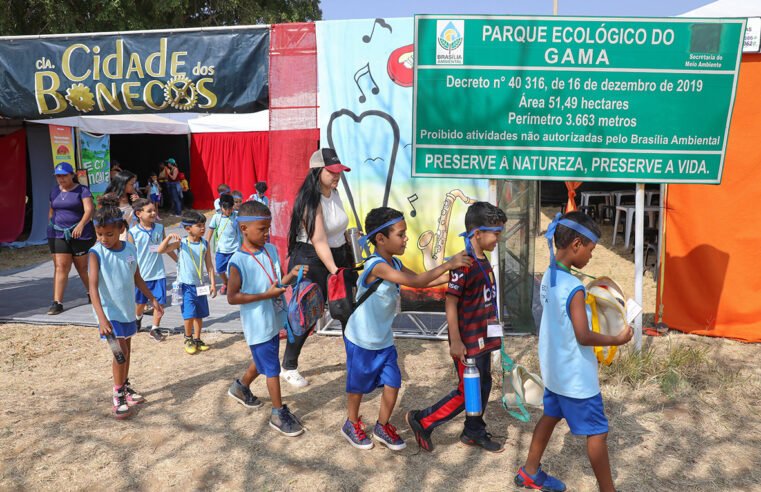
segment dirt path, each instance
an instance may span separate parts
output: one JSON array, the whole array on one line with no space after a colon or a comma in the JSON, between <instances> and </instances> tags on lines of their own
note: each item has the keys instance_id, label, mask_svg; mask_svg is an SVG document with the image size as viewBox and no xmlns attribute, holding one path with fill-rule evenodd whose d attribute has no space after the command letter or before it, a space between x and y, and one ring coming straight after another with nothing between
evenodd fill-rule
<instances>
[{"instance_id":1,"label":"dirt path","mask_svg":"<svg viewBox=\"0 0 761 492\"><path fill-rule=\"evenodd\" d=\"M532 423L523 424L505 414L497 401L500 385L496 383L486 417L491 433L508 437L504 454L492 455L462 446L458 441L463 417L436 430L434 453L419 453L402 418L405 411L435 402L452 388L453 374L444 342L398 340L404 384L393 420L410 446L397 454L377 447L365 453L354 449L338 434L344 418L344 350L339 338L316 337L307 341L300 366L312 384L303 390L284 389L285 400L303 419L309 431L295 440L279 436L267 426L268 400L263 382L257 380L251 389L266 402L262 409L248 411L225 395L230 381L239 376L250 357L241 335L210 334L205 338L213 350L192 357L183 353L179 336L157 345L142 334L135 339L131 380L150 400L132 420L117 423L110 415L110 353L91 328L2 325L3 352L0 370L0 490L78 489L356 490L370 486L381 490L439 490L443 489L512 490L512 474L524 458L539 411L534 411ZM615 480L621 490L760 490L761 436L756 410L761 374L755 363L761 354L761 346L678 335L652 341L661 355L677 345L703 349L709 359L707 376L685 380L677 394L666 397L656 381L646 381L636 388L612 375L605 378L603 392L612 429L609 440ZM594 478L585 458L585 443L560 425L544 459L546 468L564 479L572 490L594 490ZM525 364L536 367L536 338L508 338L510 354ZM375 422L380 398L375 392L361 409L367 423Z\"/></svg>"}]
</instances>

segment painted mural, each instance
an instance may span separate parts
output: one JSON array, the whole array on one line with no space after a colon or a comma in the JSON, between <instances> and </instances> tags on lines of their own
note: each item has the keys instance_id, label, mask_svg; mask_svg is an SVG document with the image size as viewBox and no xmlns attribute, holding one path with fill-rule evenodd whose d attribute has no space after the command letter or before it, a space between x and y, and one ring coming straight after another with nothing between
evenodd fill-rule
<instances>
[{"instance_id":1,"label":"painted mural","mask_svg":"<svg viewBox=\"0 0 761 492\"><path fill-rule=\"evenodd\" d=\"M345 174L340 192L352 225L362 224L367 213L374 207L389 206L404 212L408 227L409 243L402 262L415 271L427 270L441 264L445 258L464 248L463 241L458 235L464 231L464 217L468 204L478 200L488 200L488 180L411 178L413 71L413 18L396 18L391 19L328 21L316 23L318 63L319 124L321 135L321 145L334 148L344 164L353 169ZM437 301L443 300L443 288L418 292L404 289L405 310L439 308Z\"/></svg>"}]
</instances>

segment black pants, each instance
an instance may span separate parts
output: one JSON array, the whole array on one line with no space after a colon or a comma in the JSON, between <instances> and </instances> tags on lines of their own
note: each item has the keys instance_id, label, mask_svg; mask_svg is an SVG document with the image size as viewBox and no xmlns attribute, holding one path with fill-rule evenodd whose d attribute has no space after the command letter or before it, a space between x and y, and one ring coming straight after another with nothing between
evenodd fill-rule
<instances>
[{"instance_id":1,"label":"black pants","mask_svg":"<svg viewBox=\"0 0 761 492\"><path fill-rule=\"evenodd\" d=\"M309 265L309 270L306 275L306 278L318 285L325 299L327 300L327 281L329 272L318 256L314 247L310 244L298 242L291 255L288 268L290 272L296 265ZM289 370L297 369L299 356L309 333L305 332L302 336L294 336L294 342L287 342L282 364L284 369ZM347 245L337 248L331 248L334 261L337 267L348 267L352 266Z\"/></svg>"},{"instance_id":2,"label":"black pants","mask_svg":"<svg viewBox=\"0 0 761 492\"><path fill-rule=\"evenodd\" d=\"M454 359L454 363L458 376L458 385L456 389L432 406L418 412L417 416L425 430L429 430L449 421L464 410L465 406L464 401L463 374L464 366L459 359ZM478 416L465 416L464 434L471 438L481 437L486 434L486 424L483 418L488 401L492 385L491 368L491 353L487 352L475 358L476 365L480 374L482 409L482 414Z\"/></svg>"}]
</instances>

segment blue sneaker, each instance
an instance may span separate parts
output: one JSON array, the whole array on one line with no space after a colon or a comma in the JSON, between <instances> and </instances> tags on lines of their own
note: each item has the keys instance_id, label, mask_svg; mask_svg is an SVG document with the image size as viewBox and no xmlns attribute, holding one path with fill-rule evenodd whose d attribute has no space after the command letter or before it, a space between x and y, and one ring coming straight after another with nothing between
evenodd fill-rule
<instances>
[{"instance_id":1,"label":"blue sneaker","mask_svg":"<svg viewBox=\"0 0 761 492\"><path fill-rule=\"evenodd\" d=\"M388 448L395 451L401 450L406 448L406 442L398 435L397 430L390 422L385 425L381 425L377 420L373 432L373 437Z\"/></svg>"},{"instance_id":2,"label":"blue sneaker","mask_svg":"<svg viewBox=\"0 0 761 492\"><path fill-rule=\"evenodd\" d=\"M564 492L566 489L566 485L558 479L549 475L542 470L540 465L537 470L536 474L532 475L525 471L524 467L521 467L513 480L516 485L527 489L538 490L545 492Z\"/></svg>"},{"instance_id":3,"label":"blue sneaker","mask_svg":"<svg viewBox=\"0 0 761 492\"><path fill-rule=\"evenodd\" d=\"M364 424L359 417L358 422L354 423L347 419L342 428L341 433L350 443L354 447L359 449L366 450L372 449L374 445L371 439L366 434L364 428Z\"/></svg>"}]
</instances>

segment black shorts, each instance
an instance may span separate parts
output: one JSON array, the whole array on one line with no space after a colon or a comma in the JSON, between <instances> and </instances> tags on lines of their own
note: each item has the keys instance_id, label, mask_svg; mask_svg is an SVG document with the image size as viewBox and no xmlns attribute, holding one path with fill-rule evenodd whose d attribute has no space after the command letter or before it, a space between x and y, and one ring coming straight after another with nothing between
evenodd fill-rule
<instances>
[{"instance_id":1,"label":"black shorts","mask_svg":"<svg viewBox=\"0 0 761 492\"><path fill-rule=\"evenodd\" d=\"M68 242L63 239L48 238L48 243L51 254L69 254L76 257L86 255L90 249L96 242L95 238L85 240L79 239L72 239Z\"/></svg>"}]
</instances>

